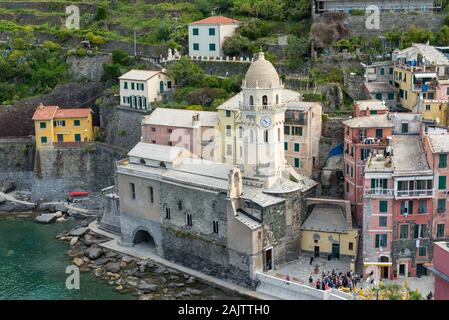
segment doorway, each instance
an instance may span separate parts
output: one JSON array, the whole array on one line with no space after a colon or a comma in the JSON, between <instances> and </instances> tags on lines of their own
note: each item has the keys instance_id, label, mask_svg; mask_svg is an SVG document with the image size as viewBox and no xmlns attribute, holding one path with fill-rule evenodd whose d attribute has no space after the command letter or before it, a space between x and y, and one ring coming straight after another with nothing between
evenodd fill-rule
<instances>
[{"instance_id":1,"label":"doorway","mask_svg":"<svg viewBox=\"0 0 449 320\"><path fill-rule=\"evenodd\" d=\"M404 264L400 264L399 267L399 276L403 276L402 277L406 275L406 265Z\"/></svg>"},{"instance_id":2,"label":"doorway","mask_svg":"<svg viewBox=\"0 0 449 320\"><path fill-rule=\"evenodd\" d=\"M321 248L318 246L314 246L314 257L319 257L320 251L319 249Z\"/></svg>"},{"instance_id":3,"label":"doorway","mask_svg":"<svg viewBox=\"0 0 449 320\"><path fill-rule=\"evenodd\" d=\"M418 277L423 276L427 276L427 270L424 266L423 264L417 264L417 275Z\"/></svg>"},{"instance_id":4,"label":"doorway","mask_svg":"<svg viewBox=\"0 0 449 320\"><path fill-rule=\"evenodd\" d=\"M271 270L273 270L273 248L270 248L265 250L265 272L267 272Z\"/></svg>"},{"instance_id":5,"label":"doorway","mask_svg":"<svg viewBox=\"0 0 449 320\"><path fill-rule=\"evenodd\" d=\"M340 245L337 243L333 243L332 246L332 258L339 259L340 253Z\"/></svg>"},{"instance_id":6,"label":"doorway","mask_svg":"<svg viewBox=\"0 0 449 320\"><path fill-rule=\"evenodd\" d=\"M381 278L386 279L390 278L389 277L389 267L381 267Z\"/></svg>"},{"instance_id":7,"label":"doorway","mask_svg":"<svg viewBox=\"0 0 449 320\"><path fill-rule=\"evenodd\" d=\"M135 245L139 245L137 244L143 245L149 248L154 249L156 246L153 238L149 232L145 230L138 230L135 234L133 240L133 244Z\"/></svg>"},{"instance_id":8,"label":"doorway","mask_svg":"<svg viewBox=\"0 0 449 320\"><path fill-rule=\"evenodd\" d=\"M160 90L159 88L160 93L163 93L164 91L164 82L162 81L160 81Z\"/></svg>"}]
</instances>

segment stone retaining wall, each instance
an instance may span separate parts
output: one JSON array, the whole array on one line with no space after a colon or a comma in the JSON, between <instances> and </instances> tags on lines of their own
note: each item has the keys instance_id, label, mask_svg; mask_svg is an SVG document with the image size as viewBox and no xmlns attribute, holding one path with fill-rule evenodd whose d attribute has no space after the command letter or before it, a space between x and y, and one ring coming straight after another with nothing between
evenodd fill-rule
<instances>
[{"instance_id":1,"label":"stone retaining wall","mask_svg":"<svg viewBox=\"0 0 449 320\"><path fill-rule=\"evenodd\" d=\"M33 138L31 137L4 137L0 138L0 182L12 182L16 184L17 188L22 189L30 189L32 183L33 157L34 151L33 142Z\"/></svg>"},{"instance_id":2,"label":"stone retaining wall","mask_svg":"<svg viewBox=\"0 0 449 320\"><path fill-rule=\"evenodd\" d=\"M37 200L42 199L46 200L63 199L65 194L70 191L87 191L91 192L96 191L114 184L115 176L115 161L122 159L126 156L126 152L120 148L114 147L99 143L92 143L79 148L60 148L40 150L36 150L36 156L33 176L32 191L32 199Z\"/></svg>"}]
</instances>

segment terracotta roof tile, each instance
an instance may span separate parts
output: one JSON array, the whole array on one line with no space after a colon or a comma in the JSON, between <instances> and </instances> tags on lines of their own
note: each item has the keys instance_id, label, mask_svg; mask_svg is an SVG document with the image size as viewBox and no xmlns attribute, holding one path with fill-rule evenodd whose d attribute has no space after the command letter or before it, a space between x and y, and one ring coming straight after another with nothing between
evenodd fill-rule
<instances>
[{"instance_id":1,"label":"terracotta roof tile","mask_svg":"<svg viewBox=\"0 0 449 320\"><path fill-rule=\"evenodd\" d=\"M55 114L54 118L84 118L89 116L89 114L93 111L89 108L80 108L78 109L58 109Z\"/></svg>"},{"instance_id":2,"label":"terracotta roof tile","mask_svg":"<svg viewBox=\"0 0 449 320\"><path fill-rule=\"evenodd\" d=\"M90 116L88 115L93 111L89 108L69 109L61 109L57 106L46 106L40 105L36 110L33 116L32 120L51 120L55 118L84 118Z\"/></svg>"},{"instance_id":3,"label":"terracotta roof tile","mask_svg":"<svg viewBox=\"0 0 449 320\"><path fill-rule=\"evenodd\" d=\"M240 21L222 16L213 16L197 21L191 23L192 25L207 24L237 24L241 23Z\"/></svg>"},{"instance_id":4,"label":"terracotta roof tile","mask_svg":"<svg viewBox=\"0 0 449 320\"><path fill-rule=\"evenodd\" d=\"M57 106L47 106L39 105L34 114L32 119L35 120L52 120L58 108Z\"/></svg>"}]
</instances>

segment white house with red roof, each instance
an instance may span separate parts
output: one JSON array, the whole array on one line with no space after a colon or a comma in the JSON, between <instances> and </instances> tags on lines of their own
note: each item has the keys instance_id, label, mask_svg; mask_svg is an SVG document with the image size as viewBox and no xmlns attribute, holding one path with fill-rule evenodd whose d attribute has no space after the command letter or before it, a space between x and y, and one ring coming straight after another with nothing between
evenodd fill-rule
<instances>
[{"instance_id":1,"label":"white house with red roof","mask_svg":"<svg viewBox=\"0 0 449 320\"><path fill-rule=\"evenodd\" d=\"M223 52L222 46L226 38L232 36L241 23L240 21L222 16L213 16L194 22L188 25L189 43L189 56L194 57L222 57L226 55Z\"/></svg>"}]
</instances>

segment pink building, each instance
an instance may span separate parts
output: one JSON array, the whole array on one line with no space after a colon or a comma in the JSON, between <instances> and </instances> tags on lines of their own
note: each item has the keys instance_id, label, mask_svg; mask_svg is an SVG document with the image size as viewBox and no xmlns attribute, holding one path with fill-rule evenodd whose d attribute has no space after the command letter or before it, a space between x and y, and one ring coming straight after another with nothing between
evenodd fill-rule
<instances>
[{"instance_id":1,"label":"pink building","mask_svg":"<svg viewBox=\"0 0 449 320\"><path fill-rule=\"evenodd\" d=\"M142 142L157 144L182 147L199 156L206 159L213 160L214 141L216 126L218 123L218 116L216 112L212 112L191 110L162 108L157 108L150 115L145 117L142 123Z\"/></svg>"},{"instance_id":2,"label":"pink building","mask_svg":"<svg viewBox=\"0 0 449 320\"><path fill-rule=\"evenodd\" d=\"M437 242L434 244L434 248L433 265L429 268L435 275L435 300L449 300L449 242Z\"/></svg>"},{"instance_id":3,"label":"pink building","mask_svg":"<svg viewBox=\"0 0 449 320\"><path fill-rule=\"evenodd\" d=\"M383 153L388 145L389 139L394 134L415 134L419 133L421 116L416 114L409 113L381 114L373 115L369 112L368 115L353 118L344 122L344 175L345 179L344 192L345 199L351 201L352 208L356 223L360 227L363 222L363 199L365 183L364 178L365 165L367 159L370 154Z\"/></svg>"},{"instance_id":4,"label":"pink building","mask_svg":"<svg viewBox=\"0 0 449 320\"><path fill-rule=\"evenodd\" d=\"M384 153L370 156L365 165L364 181L365 185L363 207L363 252L365 273L375 272L378 278L391 278L422 275L427 275L427 266L433 258L433 242L447 240L449 235L449 221L447 211L447 178L449 174L447 159L449 152L449 136L447 130L434 127L427 127L423 125L420 134L393 134L390 140L389 146Z\"/></svg>"},{"instance_id":5,"label":"pink building","mask_svg":"<svg viewBox=\"0 0 449 320\"><path fill-rule=\"evenodd\" d=\"M364 100L356 101L354 104L354 116L356 117L372 115L378 115L387 113L389 110L388 106L386 106L384 102L379 100L373 99L371 100Z\"/></svg>"},{"instance_id":6,"label":"pink building","mask_svg":"<svg viewBox=\"0 0 449 320\"><path fill-rule=\"evenodd\" d=\"M366 274L371 272L372 268L377 269L379 278L392 278L404 276L414 276L418 273L427 274L424 265L430 261L431 228L433 213L433 199L434 195L432 171L427 162L419 135L393 135L388 149L384 153L370 156L366 162L365 173L365 185L363 210L364 226L364 261Z\"/></svg>"},{"instance_id":7,"label":"pink building","mask_svg":"<svg viewBox=\"0 0 449 320\"><path fill-rule=\"evenodd\" d=\"M439 79L437 82L435 97L435 100L449 100L449 80L445 80Z\"/></svg>"}]
</instances>

